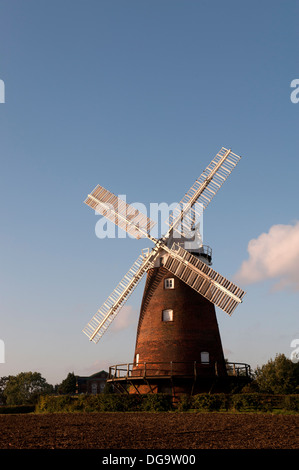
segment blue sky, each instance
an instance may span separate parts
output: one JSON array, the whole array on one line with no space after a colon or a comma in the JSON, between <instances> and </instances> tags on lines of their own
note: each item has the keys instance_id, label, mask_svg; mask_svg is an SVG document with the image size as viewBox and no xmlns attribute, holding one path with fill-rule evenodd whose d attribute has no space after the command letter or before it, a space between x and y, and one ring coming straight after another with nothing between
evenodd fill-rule
<instances>
[{"instance_id":1,"label":"blue sky","mask_svg":"<svg viewBox=\"0 0 299 470\"><path fill-rule=\"evenodd\" d=\"M241 285L247 292L243 303L231 317L217 309L217 316L226 357L231 361L262 365L277 353L291 354L290 342L299 336L298 313L298 201L299 148L298 125L299 104L290 102L290 82L298 77L298 1L256 1L98 0L1 1L0 6L0 78L5 84L5 103L0 104L1 213L0 250L0 336L5 345L5 363L0 364L0 376L31 370L40 372L52 384L61 382L71 370L80 375L89 375L116 363L132 361L139 307L143 288L142 283L129 299L121 322L111 327L96 346L81 331L149 241L129 239L98 239L95 234L96 216L82 201L98 183L116 194L125 194L128 202L154 203L179 201L223 145L243 158L204 214L204 242L213 248L213 269L233 280L247 259L253 271L259 266L263 273L258 280L244 278ZM248 245L254 238L258 249L249 260ZM273 261L278 268L272 272L269 268ZM285 228L276 236L279 224ZM265 250L271 254L264 259Z\"/></svg>"}]
</instances>

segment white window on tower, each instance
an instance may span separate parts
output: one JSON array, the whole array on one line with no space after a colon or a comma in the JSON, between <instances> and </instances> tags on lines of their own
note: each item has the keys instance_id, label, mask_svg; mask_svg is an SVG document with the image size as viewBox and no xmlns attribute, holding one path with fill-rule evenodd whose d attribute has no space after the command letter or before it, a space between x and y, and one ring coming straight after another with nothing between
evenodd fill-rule
<instances>
[{"instance_id":1,"label":"white window on tower","mask_svg":"<svg viewBox=\"0 0 299 470\"><path fill-rule=\"evenodd\" d=\"M135 363L136 361L136 366L138 366L139 362L139 354L140 353L136 354L136 360Z\"/></svg>"},{"instance_id":2,"label":"white window on tower","mask_svg":"<svg viewBox=\"0 0 299 470\"><path fill-rule=\"evenodd\" d=\"M173 310L171 309L166 309L162 311L162 321L167 322L172 322L173 320Z\"/></svg>"},{"instance_id":3,"label":"white window on tower","mask_svg":"<svg viewBox=\"0 0 299 470\"><path fill-rule=\"evenodd\" d=\"M201 363L204 364L209 364L210 360L209 362L209 352L201 352Z\"/></svg>"},{"instance_id":4,"label":"white window on tower","mask_svg":"<svg viewBox=\"0 0 299 470\"><path fill-rule=\"evenodd\" d=\"M174 289L174 278L166 278L164 281L164 285L165 289Z\"/></svg>"}]
</instances>

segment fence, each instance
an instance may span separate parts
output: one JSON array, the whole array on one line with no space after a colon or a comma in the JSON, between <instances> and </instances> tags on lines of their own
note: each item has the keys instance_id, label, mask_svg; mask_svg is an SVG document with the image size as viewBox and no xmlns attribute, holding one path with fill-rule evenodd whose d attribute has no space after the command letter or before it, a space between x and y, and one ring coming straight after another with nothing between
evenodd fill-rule
<instances>
[{"instance_id":1,"label":"fence","mask_svg":"<svg viewBox=\"0 0 299 470\"><path fill-rule=\"evenodd\" d=\"M150 378L160 376L168 377L179 376L197 377L202 374L204 375L208 372L217 376L218 372L217 362L213 364L204 364L196 361L192 362L174 362L148 362L117 364L109 367L109 371L108 380L123 379L138 377ZM250 377L251 373L250 365L243 363L226 363L226 371L229 376L244 377Z\"/></svg>"}]
</instances>

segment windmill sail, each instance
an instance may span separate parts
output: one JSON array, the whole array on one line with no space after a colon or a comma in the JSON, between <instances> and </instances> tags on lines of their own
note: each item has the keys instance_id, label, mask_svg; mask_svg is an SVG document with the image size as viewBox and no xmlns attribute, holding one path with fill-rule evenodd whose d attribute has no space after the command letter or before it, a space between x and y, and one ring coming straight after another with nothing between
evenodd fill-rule
<instances>
[{"instance_id":1,"label":"windmill sail","mask_svg":"<svg viewBox=\"0 0 299 470\"><path fill-rule=\"evenodd\" d=\"M155 222L127 203L106 189L99 185L97 185L95 189L88 196L84 202L90 207L108 219L131 235L138 239L144 237L148 237L152 228L155 224Z\"/></svg>"},{"instance_id":2,"label":"windmill sail","mask_svg":"<svg viewBox=\"0 0 299 470\"><path fill-rule=\"evenodd\" d=\"M245 292L237 286L212 269L193 255L185 250L179 245L174 243L171 249L168 250L168 258L163 266L210 301L230 315L231 315L237 305L241 302Z\"/></svg>"},{"instance_id":3,"label":"windmill sail","mask_svg":"<svg viewBox=\"0 0 299 470\"><path fill-rule=\"evenodd\" d=\"M83 331L89 338L93 342L97 343L101 337L105 332L110 324L114 319L119 311L140 281L147 270L152 267L156 255L156 251L154 248L150 254L144 252L140 255L127 273L123 278L115 289L85 327Z\"/></svg>"},{"instance_id":4,"label":"windmill sail","mask_svg":"<svg viewBox=\"0 0 299 470\"><path fill-rule=\"evenodd\" d=\"M170 215L166 223L170 226L166 237L173 229L180 230L182 235L191 228L194 223L195 218L200 216L202 212L206 208L239 161L241 157L235 154L226 148L222 147L221 149L206 169L191 187L174 210Z\"/></svg>"},{"instance_id":5,"label":"windmill sail","mask_svg":"<svg viewBox=\"0 0 299 470\"><path fill-rule=\"evenodd\" d=\"M156 240L150 233L155 222L127 203L103 187L99 185L88 196L84 202L93 209L137 239L146 237L153 241L155 246L150 253L140 255L136 261L112 293L83 330L90 340L97 343L148 269L152 268L156 259L161 251L168 255L164 267L210 301L230 315L243 298L245 292L212 269L190 253L175 243L169 247L176 231L183 235L196 227L196 216L200 216L202 211L206 208L239 161L241 157L223 147L185 195L168 219L169 229L163 238Z\"/></svg>"}]
</instances>

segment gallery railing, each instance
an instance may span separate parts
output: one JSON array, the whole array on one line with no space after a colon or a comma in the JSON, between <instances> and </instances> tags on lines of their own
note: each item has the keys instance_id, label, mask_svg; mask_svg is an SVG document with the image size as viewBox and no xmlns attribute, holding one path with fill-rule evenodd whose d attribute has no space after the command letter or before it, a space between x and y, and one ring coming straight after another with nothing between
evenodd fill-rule
<instances>
[{"instance_id":1,"label":"gallery railing","mask_svg":"<svg viewBox=\"0 0 299 470\"><path fill-rule=\"evenodd\" d=\"M120 364L114 365L109 367L109 371L108 380L143 378L182 376L196 377L201 375L205 375L210 372L217 376L219 373L219 369L217 363L211 364L209 363L205 364L194 361L195 362L145 362ZM251 373L250 365L243 363L231 363L229 362L225 364L227 375L238 377L250 377Z\"/></svg>"}]
</instances>

